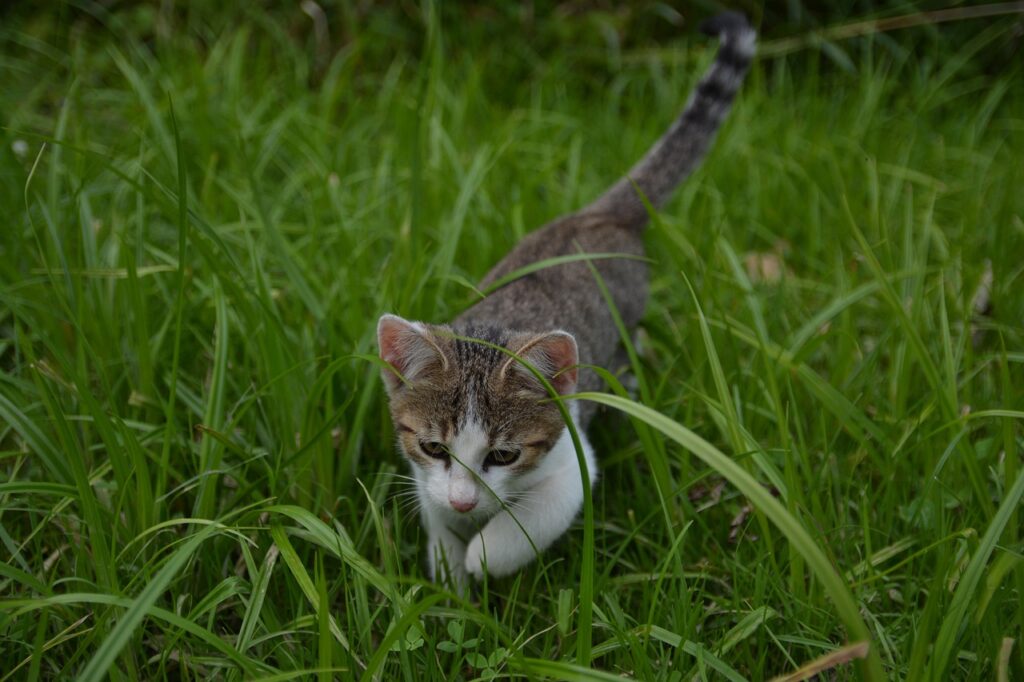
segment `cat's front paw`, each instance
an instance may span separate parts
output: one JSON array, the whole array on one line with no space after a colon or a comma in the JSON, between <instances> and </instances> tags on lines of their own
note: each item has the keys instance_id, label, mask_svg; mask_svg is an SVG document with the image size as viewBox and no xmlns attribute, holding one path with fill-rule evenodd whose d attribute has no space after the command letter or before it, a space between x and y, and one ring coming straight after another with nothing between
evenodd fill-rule
<instances>
[{"instance_id":1,"label":"cat's front paw","mask_svg":"<svg viewBox=\"0 0 1024 682\"><path fill-rule=\"evenodd\" d=\"M443 564L432 563L428 568L429 576L433 582L449 587L455 592L464 595L468 593L469 586L471 583L464 567L464 562L460 562L452 563L446 562Z\"/></svg>"},{"instance_id":2,"label":"cat's front paw","mask_svg":"<svg viewBox=\"0 0 1024 682\"><path fill-rule=\"evenodd\" d=\"M467 573L477 580L481 580L485 572L495 578L505 577L514 573L530 561L534 556L534 551L518 528L512 525L512 521L499 515L486 527L472 538L467 547L464 565Z\"/></svg>"},{"instance_id":3,"label":"cat's front paw","mask_svg":"<svg viewBox=\"0 0 1024 682\"><path fill-rule=\"evenodd\" d=\"M427 567L428 575L432 581L449 587L455 592L467 596L471 582L465 570L465 547L459 539L449 532L437 532L431 537L428 548Z\"/></svg>"},{"instance_id":4,"label":"cat's front paw","mask_svg":"<svg viewBox=\"0 0 1024 682\"><path fill-rule=\"evenodd\" d=\"M472 539L467 547L464 566L467 573L477 580L482 580L484 572L484 544L482 539L482 535L478 533Z\"/></svg>"}]
</instances>

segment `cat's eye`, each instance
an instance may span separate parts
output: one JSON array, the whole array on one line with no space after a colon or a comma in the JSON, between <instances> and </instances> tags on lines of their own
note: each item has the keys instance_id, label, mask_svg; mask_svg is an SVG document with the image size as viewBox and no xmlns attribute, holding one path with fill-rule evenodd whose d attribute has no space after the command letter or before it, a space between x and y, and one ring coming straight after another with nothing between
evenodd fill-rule
<instances>
[{"instance_id":1,"label":"cat's eye","mask_svg":"<svg viewBox=\"0 0 1024 682\"><path fill-rule=\"evenodd\" d=\"M419 444L421 450L430 457L437 459L447 459L449 455L446 447L443 443L437 442L432 442L420 441Z\"/></svg>"},{"instance_id":2,"label":"cat's eye","mask_svg":"<svg viewBox=\"0 0 1024 682\"><path fill-rule=\"evenodd\" d=\"M515 462L520 457L520 450L511 448L496 448L488 452L484 462L485 467L490 466L506 466Z\"/></svg>"}]
</instances>

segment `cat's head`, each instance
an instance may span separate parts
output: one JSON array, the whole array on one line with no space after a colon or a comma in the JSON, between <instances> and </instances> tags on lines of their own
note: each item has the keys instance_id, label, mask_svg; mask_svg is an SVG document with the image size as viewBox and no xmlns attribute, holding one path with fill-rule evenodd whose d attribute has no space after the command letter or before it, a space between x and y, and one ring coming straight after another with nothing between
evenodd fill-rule
<instances>
[{"instance_id":1,"label":"cat's head","mask_svg":"<svg viewBox=\"0 0 1024 682\"><path fill-rule=\"evenodd\" d=\"M465 329L456 337L451 328L408 321L393 315L383 315L378 324L379 355L390 366L381 372L389 395L390 409L402 450L415 468L429 504L473 517L489 516L500 510L502 502L518 490L517 484L539 467L566 427L559 409L537 378L517 359L493 347L464 339L468 337L506 348L541 372L560 395L574 392L577 378L578 347L572 335L563 331L528 333L486 328Z\"/></svg>"}]
</instances>

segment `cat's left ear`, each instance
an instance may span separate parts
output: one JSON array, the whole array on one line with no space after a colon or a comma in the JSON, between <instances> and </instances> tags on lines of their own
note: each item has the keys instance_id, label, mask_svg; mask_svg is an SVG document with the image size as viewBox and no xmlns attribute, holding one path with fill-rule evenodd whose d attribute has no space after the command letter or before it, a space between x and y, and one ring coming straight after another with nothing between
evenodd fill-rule
<instances>
[{"instance_id":1,"label":"cat's left ear","mask_svg":"<svg viewBox=\"0 0 1024 682\"><path fill-rule=\"evenodd\" d=\"M389 394L402 386L403 380L411 382L421 378L434 367L443 371L447 369L447 358L430 328L422 323L409 321L393 314L385 314L380 318L377 328L380 357L399 373L382 368L382 377Z\"/></svg>"},{"instance_id":2,"label":"cat's left ear","mask_svg":"<svg viewBox=\"0 0 1024 682\"><path fill-rule=\"evenodd\" d=\"M570 333L559 330L529 337L517 348L511 348L518 356L533 366L544 375L560 395L566 395L575 391L578 377L578 350L576 340ZM511 371L518 371L526 377L535 381L535 377L515 358L510 357L502 368L502 376Z\"/></svg>"}]
</instances>

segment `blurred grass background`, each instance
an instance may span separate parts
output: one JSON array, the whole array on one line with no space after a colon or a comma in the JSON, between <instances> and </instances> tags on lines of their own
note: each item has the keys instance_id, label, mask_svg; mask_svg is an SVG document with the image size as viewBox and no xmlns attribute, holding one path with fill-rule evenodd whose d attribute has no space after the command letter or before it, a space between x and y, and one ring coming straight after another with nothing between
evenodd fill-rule
<instances>
[{"instance_id":1,"label":"blurred grass background","mask_svg":"<svg viewBox=\"0 0 1024 682\"><path fill-rule=\"evenodd\" d=\"M432 321L448 320L476 299L471 285L529 230L592 199L635 160L675 117L716 46L692 30L714 3L252 3L12 2L0 16L0 391L0 679L483 679L498 678L768 679L869 635L872 660L835 667L836 678L981 679L1022 677L1021 419L1024 415L1024 192L1021 21L1012 2L981 18L975 5L794 1L742 7L761 27L762 53L712 154L647 233L655 281L641 337L637 401L611 409L592 434L603 464L587 534L578 527L536 565L463 603L423 581L421 539L371 356L375 320L385 310ZM895 17L911 27L844 38L851 24ZM716 448L740 465L738 474L714 458Z\"/></svg>"}]
</instances>

